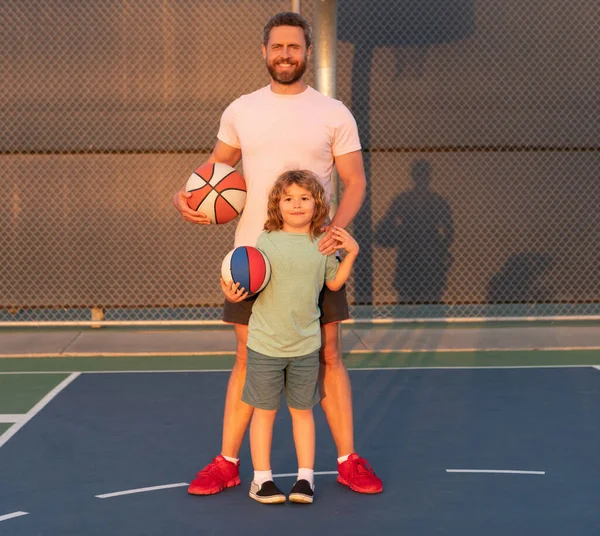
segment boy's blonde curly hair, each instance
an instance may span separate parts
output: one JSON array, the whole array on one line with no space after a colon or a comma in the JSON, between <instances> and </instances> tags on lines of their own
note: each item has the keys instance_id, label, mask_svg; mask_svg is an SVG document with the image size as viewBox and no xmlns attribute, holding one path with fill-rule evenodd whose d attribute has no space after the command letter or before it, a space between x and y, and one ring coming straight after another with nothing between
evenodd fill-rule
<instances>
[{"instance_id":1,"label":"boy's blonde curly hair","mask_svg":"<svg viewBox=\"0 0 600 536\"><path fill-rule=\"evenodd\" d=\"M295 184L309 191L315 200L315 207L312 221L310 227L309 234L313 240L321 234L321 229L327 218L329 210L329 205L327 201L325 191L321 183L315 174L308 170L289 170L280 175L274 184L269 194L268 203L268 218L264 225L264 230L270 232L282 229L283 225L283 221L279 205L281 199L286 192L288 188Z\"/></svg>"}]
</instances>

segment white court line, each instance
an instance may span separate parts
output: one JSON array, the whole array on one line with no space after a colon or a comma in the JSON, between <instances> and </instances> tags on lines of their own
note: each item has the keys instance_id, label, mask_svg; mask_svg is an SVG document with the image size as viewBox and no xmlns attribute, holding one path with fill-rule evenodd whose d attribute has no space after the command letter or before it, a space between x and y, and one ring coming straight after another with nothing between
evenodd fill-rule
<instances>
[{"instance_id":1,"label":"white court line","mask_svg":"<svg viewBox=\"0 0 600 536\"><path fill-rule=\"evenodd\" d=\"M545 475L545 471L536 471L514 470L485 470L463 469L446 469L446 472L451 473L483 473L506 474L517 474L540 475Z\"/></svg>"},{"instance_id":2,"label":"white court line","mask_svg":"<svg viewBox=\"0 0 600 536\"><path fill-rule=\"evenodd\" d=\"M337 475L339 471L323 471L319 472L314 472L314 476L321 475ZM297 477L298 473L296 471L295 473L291 473L273 474L273 477Z\"/></svg>"},{"instance_id":3,"label":"white court line","mask_svg":"<svg viewBox=\"0 0 600 536\"><path fill-rule=\"evenodd\" d=\"M145 370L128 369L130 370L101 370L79 371L68 370L46 371L25 371L21 372L13 371L8 371L4 372L0 371L0 375L37 375L44 374L48 375L55 374L69 374L73 373L86 374L117 374L154 373L213 373L218 372L223 373L225 372L230 373L232 369L209 369L207 370L191 369Z\"/></svg>"},{"instance_id":4,"label":"white court line","mask_svg":"<svg viewBox=\"0 0 600 536\"><path fill-rule=\"evenodd\" d=\"M30 410L24 415L23 419L13 425L0 436L0 448L11 438L28 422L34 417L63 390L81 374L78 372L71 374L56 386L47 394Z\"/></svg>"},{"instance_id":5,"label":"white court line","mask_svg":"<svg viewBox=\"0 0 600 536\"><path fill-rule=\"evenodd\" d=\"M157 486L125 490L118 492L108 493L94 496L97 498L104 499L113 497L133 494L159 490L180 487L188 486L190 483L175 483L177 484L172 484Z\"/></svg>"},{"instance_id":6,"label":"white court line","mask_svg":"<svg viewBox=\"0 0 600 536\"><path fill-rule=\"evenodd\" d=\"M20 421L27 416L24 414L0 414L0 423L16 423Z\"/></svg>"},{"instance_id":7,"label":"white court line","mask_svg":"<svg viewBox=\"0 0 600 536\"><path fill-rule=\"evenodd\" d=\"M592 367L600 371L600 366L594 366Z\"/></svg>"},{"instance_id":8,"label":"white court line","mask_svg":"<svg viewBox=\"0 0 600 536\"><path fill-rule=\"evenodd\" d=\"M147 492L174 488L188 486L190 483L181 483L171 484L149 487L139 488L97 495L94 497L102 499ZM446 469L446 472L451 473L499 473L522 474L545 474L545 472L539 471L500 470L481 470L459 469ZM273 474L273 477L283 478L286 477L297 477L297 472L292 473L285 473ZM339 471L320 471L314 473L315 476L324 475L337 475Z\"/></svg>"},{"instance_id":9,"label":"white court line","mask_svg":"<svg viewBox=\"0 0 600 536\"><path fill-rule=\"evenodd\" d=\"M105 371L101 370L95 371L84 371L83 374L115 374L124 373L128 374L145 373L173 373L171 372L180 373L193 373L197 372L206 373L230 373L232 369L209 369L205 370L191 369L182 369L178 370L115 370L111 371L109 370Z\"/></svg>"},{"instance_id":10,"label":"white court line","mask_svg":"<svg viewBox=\"0 0 600 536\"><path fill-rule=\"evenodd\" d=\"M166 489L188 486L190 483L180 483L132 489L98 495L94 497L102 499L126 495L141 493ZM323 471L321 472L315 472L314 475L337 475L339 471ZM296 477L298 473L288 473L274 474L273 477Z\"/></svg>"},{"instance_id":11,"label":"white court line","mask_svg":"<svg viewBox=\"0 0 600 536\"><path fill-rule=\"evenodd\" d=\"M395 371L400 370L489 370L518 369L563 369L586 368L600 368L599 366L589 365L511 365L503 366L499 365L495 366L488 366L484 365L476 366L433 366L417 367L419 366L407 367L400 366L396 367L348 367L347 370L358 371L380 371L391 370Z\"/></svg>"},{"instance_id":12,"label":"white court line","mask_svg":"<svg viewBox=\"0 0 600 536\"><path fill-rule=\"evenodd\" d=\"M3 521L23 516L30 514L28 512L18 511L12 513L0 516L0 522Z\"/></svg>"}]
</instances>

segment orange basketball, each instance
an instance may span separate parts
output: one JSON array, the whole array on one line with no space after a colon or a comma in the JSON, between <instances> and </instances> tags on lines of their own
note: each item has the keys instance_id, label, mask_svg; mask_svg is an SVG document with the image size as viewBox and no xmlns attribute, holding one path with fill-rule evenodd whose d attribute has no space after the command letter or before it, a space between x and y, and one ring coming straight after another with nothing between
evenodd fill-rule
<instances>
[{"instance_id":1,"label":"orange basketball","mask_svg":"<svg viewBox=\"0 0 600 536\"><path fill-rule=\"evenodd\" d=\"M186 191L191 192L192 196L187 201L190 208L206 215L214 224L224 224L236 218L241 212L244 206L246 197L246 184L242 175L233 168L225 164L219 163L206 163L194 171L186 183Z\"/></svg>"}]
</instances>

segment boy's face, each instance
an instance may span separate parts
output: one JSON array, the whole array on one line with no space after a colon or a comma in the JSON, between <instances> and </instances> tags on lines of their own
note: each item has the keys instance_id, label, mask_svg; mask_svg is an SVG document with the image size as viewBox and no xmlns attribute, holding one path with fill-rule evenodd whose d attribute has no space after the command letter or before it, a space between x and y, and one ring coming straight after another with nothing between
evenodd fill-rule
<instances>
[{"instance_id":1,"label":"boy's face","mask_svg":"<svg viewBox=\"0 0 600 536\"><path fill-rule=\"evenodd\" d=\"M304 233L309 233L315 210L315 200L311 193L306 189L293 183L283 194L279 202L279 208L283 221L283 230L287 232Z\"/></svg>"},{"instance_id":2,"label":"boy's face","mask_svg":"<svg viewBox=\"0 0 600 536\"><path fill-rule=\"evenodd\" d=\"M292 84L300 80L304 74L307 65L307 61L312 51L312 47L307 49L304 33L301 27L287 26L279 26L271 29L267 45L262 45L262 51L266 64L268 70L273 80L281 84L288 85Z\"/></svg>"}]
</instances>

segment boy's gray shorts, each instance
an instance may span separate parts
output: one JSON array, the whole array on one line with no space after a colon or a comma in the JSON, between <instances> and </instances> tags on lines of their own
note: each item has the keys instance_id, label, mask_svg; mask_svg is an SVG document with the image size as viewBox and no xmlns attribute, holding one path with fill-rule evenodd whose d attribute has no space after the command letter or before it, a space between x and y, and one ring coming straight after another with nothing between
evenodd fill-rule
<instances>
[{"instance_id":1,"label":"boy's gray shorts","mask_svg":"<svg viewBox=\"0 0 600 536\"><path fill-rule=\"evenodd\" d=\"M254 407L267 410L274 410L279 408L282 393L285 387L286 400L289 407L301 410L310 409L320 401L320 396L318 387L319 365L319 350L305 356L288 358L267 356L248 348L246 379L242 396L244 402Z\"/></svg>"}]
</instances>

